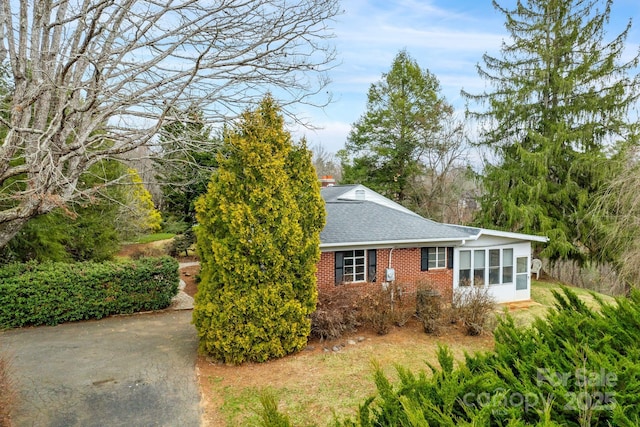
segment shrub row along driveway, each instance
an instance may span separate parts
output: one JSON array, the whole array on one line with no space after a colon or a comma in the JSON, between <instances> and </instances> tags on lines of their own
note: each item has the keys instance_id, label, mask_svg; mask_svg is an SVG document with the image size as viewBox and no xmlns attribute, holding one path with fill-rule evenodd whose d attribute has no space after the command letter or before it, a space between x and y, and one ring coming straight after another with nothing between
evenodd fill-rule
<instances>
[{"instance_id":1,"label":"shrub row along driveway","mask_svg":"<svg viewBox=\"0 0 640 427\"><path fill-rule=\"evenodd\" d=\"M200 426L200 400L195 371L197 340L195 328L191 323L191 311L165 311L160 313L113 317L97 321L78 322L50 327L27 328L0 332L0 352L9 359L11 370L17 382L16 386L21 401L13 418L17 426Z\"/></svg>"}]
</instances>

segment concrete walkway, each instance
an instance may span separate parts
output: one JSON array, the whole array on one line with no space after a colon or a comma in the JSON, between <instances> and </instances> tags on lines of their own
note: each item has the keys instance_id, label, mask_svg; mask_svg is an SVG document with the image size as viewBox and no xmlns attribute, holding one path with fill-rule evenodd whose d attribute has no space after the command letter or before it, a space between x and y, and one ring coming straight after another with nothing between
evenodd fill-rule
<instances>
[{"instance_id":1,"label":"concrete walkway","mask_svg":"<svg viewBox=\"0 0 640 427\"><path fill-rule=\"evenodd\" d=\"M168 310L157 313L113 317L96 321L77 322L50 327L35 327L0 332L0 353L9 359L22 403L13 418L16 426L60 427L75 426L187 426L200 426L200 400L195 371L197 336L191 321L192 311L184 310L178 311Z\"/></svg>"}]
</instances>

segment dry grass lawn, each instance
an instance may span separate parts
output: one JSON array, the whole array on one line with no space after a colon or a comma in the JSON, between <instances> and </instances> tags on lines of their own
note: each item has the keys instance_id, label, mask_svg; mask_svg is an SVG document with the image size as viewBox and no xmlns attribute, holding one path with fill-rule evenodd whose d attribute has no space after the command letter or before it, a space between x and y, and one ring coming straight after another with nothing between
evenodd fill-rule
<instances>
[{"instance_id":1,"label":"dry grass lawn","mask_svg":"<svg viewBox=\"0 0 640 427\"><path fill-rule=\"evenodd\" d=\"M438 344L448 345L453 351L458 361L463 360L465 352L490 351L494 343L492 334L487 334L477 337L466 337L456 325L446 328L439 337L425 334L417 322L410 322L403 327L394 328L389 334L382 336L369 332L361 332L339 340L321 342L312 340L306 349L297 354L260 364L246 364L239 366L226 366L199 356L197 366L204 410L203 426L245 426L258 425L259 394L263 391L271 391L278 397L281 410L287 413L296 426L328 426L337 417L341 419L355 415L359 405L376 391L373 381L374 364L379 365L390 378L396 378L395 366L400 365L415 372L429 369L425 362L437 365L436 354ZM496 312L502 314L507 310L519 325L527 326L537 317L542 317L553 305L552 289L559 290L558 283L535 282L532 288L532 301L497 308ZM187 283L188 293L196 291L195 279L198 267L190 267L182 270L182 277ZM598 305L588 291L575 289L582 300L594 308ZM601 296L606 301L613 302L611 297ZM340 347L339 351L334 351L333 346Z\"/></svg>"},{"instance_id":2,"label":"dry grass lawn","mask_svg":"<svg viewBox=\"0 0 640 427\"><path fill-rule=\"evenodd\" d=\"M296 426L329 425L335 415L341 418L354 414L359 404L376 390L373 381L374 363L379 365L389 377L394 378L396 363L415 371L428 369L426 362L438 365L435 356L438 343L450 346L460 361L466 352L490 350L493 346L493 338L489 335L478 337L466 337L458 329L453 327L441 336L436 337L425 334L417 322L411 322L403 327L393 329L388 335L380 336L370 333L357 334L340 340L320 342L311 342L307 348L298 354L260 364L246 364L239 366L228 366L210 361L201 356L198 360L198 370L207 426L244 426L257 424L256 411L259 407L259 393L264 390L272 391L279 397L281 409L288 413ZM333 350L333 346L340 347L338 351Z\"/></svg>"}]
</instances>

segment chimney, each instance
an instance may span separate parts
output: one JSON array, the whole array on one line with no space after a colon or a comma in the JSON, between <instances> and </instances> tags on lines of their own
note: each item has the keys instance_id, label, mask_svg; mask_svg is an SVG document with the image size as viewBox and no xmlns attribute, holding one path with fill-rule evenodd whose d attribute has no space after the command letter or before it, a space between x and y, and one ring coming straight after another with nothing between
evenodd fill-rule
<instances>
[{"instance_id":1,"label":"chimney","mask_svg":"<svg viewBox=\"0 0 640 427\"><path fill-rule=\"evenodd\" d=\"M335 179L330 175L323 175L320 180L321 186L322 188L327 187L334 186L335 184Z\"/></svg>"}]
</instances>

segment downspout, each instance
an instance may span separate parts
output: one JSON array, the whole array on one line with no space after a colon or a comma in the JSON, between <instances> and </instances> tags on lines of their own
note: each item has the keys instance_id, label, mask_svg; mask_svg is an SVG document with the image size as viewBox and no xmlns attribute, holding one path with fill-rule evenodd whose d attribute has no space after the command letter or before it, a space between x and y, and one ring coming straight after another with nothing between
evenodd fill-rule
<instances>
[{"instance_id":1,"label":"downspout","mask_svg":"<svg viewBox=\"0 0 640 427\"><path fill-rule=\"evenodd\" d=\"M387 269L391 269L392 263L392 255L395 248L396 247L392 247L389 252L388 267ZM395 288L391 287L391 309L393 313L394 307L394 297L395 297L394 293L394 289ZM386 276L387 272L385 270L385 282L387 285L387 290L390 283L386 281L387 277Z\"/></svg>"}]
</instances>

